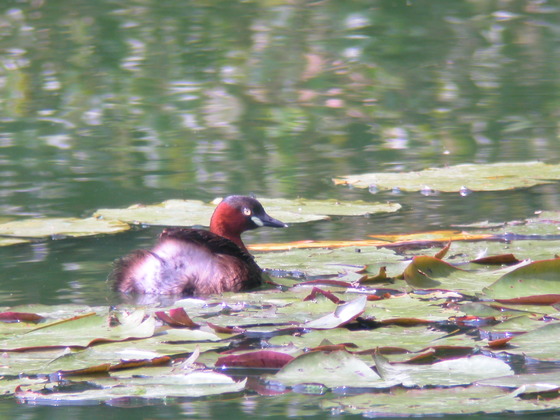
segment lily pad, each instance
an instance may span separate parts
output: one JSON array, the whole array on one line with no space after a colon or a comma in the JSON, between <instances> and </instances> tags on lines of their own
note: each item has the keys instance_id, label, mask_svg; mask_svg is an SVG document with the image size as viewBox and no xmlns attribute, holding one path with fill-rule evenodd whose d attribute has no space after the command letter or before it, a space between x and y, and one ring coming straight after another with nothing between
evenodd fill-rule
<instances>
[{"instance_id":1,"label":"lily pad","mask_svg":"<svg viewBox=\"0 0 560 420\"><path fill-rule=\"evenodd\" d=\"M246 380L238 382L225 375L210 371L173 374L170 368L168 374L154 377L141 376L125 378L117 376L107 379L99 378L95 380L90 380L90 385L99 385L94 389L77 392L56 392L56 387L52 384L40 384L24 387L16 392L17 399L22 402L33 403L38 403L50 401L56 401L63 404L73 401L105 401L115 398L130 397L156 399L164 399L172 397L198 397L242 391L245 387ZM45 388L49 392L42 392Z\"/></svg>"},{"instance_id":2,"label":"lily pad","mask_svg":"<svg viewBox=\"0 0 560 420\"><path fill-rule=\"evenodd\" d=\"M286 223L298 223L315 220L328 219L329 216L363 216L380 213L389 213L398 211L402 206L397 203L380 203L360 201L319 200L296 199L292 200L280 199L258 198L269 214L270 214Z\"/></svg>"},{"instance_id":3,"label":"lily pad","mask_svg":"<svg viewBox=\"0 0 560 420\"><path fill-rule=\"evenodd\" d=\"M556 294L560 292L560 259L553 259L533 262L522 266L506 274L493 284L483 290L486 295L495 299L508 299L539 295Z\"/></svg>"},{"instance_id":4,"label":"lily pad","mask_svg":"<svg viewBox=\"0 0 560 420\"><path fill-rule=\"evenodd\" d=\"M113 220L100 220L96 218L88 218L84 219L72 218L38 218L36 219L28 219L8 222L0 225L0 235L11 236L22 238L63 237L68 236L75 237L122 232L130 228L128 224Z\"/></svg>"},{"instance_id":5,"label":"lily pad","mask_svg":"<svg viewBox=\"0 0 560 420\"><path fill-rule=\"evenodd\" d=\"M363 313L367 301L366 296L359 296L359 297L351 301L337 307L335 311L320 318L308 322L303 325L304 328L317 329L329 329L339 327L348 323Z\"/></svg>"},{"instance_id":6,"label":"lily pad","mask_svg":"<svg viewBox=\"0 0 560 420\"><path fill-rule=\"evenodd\" d=\"M427 256L416 256L404 271L403 275L407 283L414 288L439 288L467 293L479 292L485 287L490 285L506 272L511 271L523 264L523 262L515 266L497 269L498 270L470 271L462 270L436 258Z\"/></svg>"},{"instance_id":7,"label":"lily pad","mask_svg":"<svg viewBox=\"0 0 560 420\"><path fill-rule=\"evenodd\" d=\"M398 188L404 191L421 191L427 188L443 192L459 192L465 188L474 191L496 191L530 187L541 184L546 184L560 179L560 165L552 165L539 162L508 162L504 163L484 164L465 164L441 168L431 168L416 172L398 173L372 173L356 175L349 175L333 179L334 184L350 185L359 188L369 188L373 186L379 189L389 189Z\"/></svg>"},{"instance_id":8,"label":"lily pad","mask_svg":"<svg viewBox=\"0 0 560 420\"><path fill-rule=\"evenodd\" d=\"M100 209L95 212L94 217L110 220L119 220L127 223L138 224L168 226L190 226L197 225L208 226L212 214L216 205L195 200L169 200L159 204L149 205L141 205L137 204L124 209ZM396 203L369 203L362 201L345 202L333 200L306 200L302 199L292 200L259 198L268 214L286 223L300 223L327 219L331 216L352 216L365 215L384 212L396 212L402 207Z\"/></svg>"},{"instance_id":9,"label":"lily pad","mask_svg":"<svg viewBox=\"0 0 560 420\"><path fill-rule=\"evenodd\" d=\"M560 389L560 372L547 372L545 373L536 373L512 375L477 381L477 384L482 385L489 385L507 388L512 388L516 389L516 394L522 394L546 392Z\"/></svg>"},{"instance_id":10,"label":"lily pad","mask_svg":"<svg viewBox=\"0 0 560 420\"><path fill-rule=\"evenodd\" d=\"M526 400L517 398L508 391L496 387L484 386L471 386L466 388L460 387L437 389L397 389L390 393L365 394L330 400L325 400L321 406L326 410L334 410L351 414L364 414L371 418L373 413L376 417L409 415L413 416L440 416L444 414L467 415L465 414L486 413L519 412L558 409L560 405L560 401L556 400L547 401L535 400Z\"/></svg>"},{"instance_id":11,"label":"lily pad","mask_svg":"<svg viewBox=\"0 0 560 420\"><path fill-rule=\"evenodd\" d=\"M95 212L93 216L105 220L117 220L132 224L140 224L162 226L183 226L204 225L208 226L210 218L215 206L211 204L196 200L168 200L161 203L150 205L136 204L124 209L100 209Z\"/></svg>"},{"instance_id":12,"label":"lily pad","mask_svg":"<svg viewBox=\"0 0 560 420\"><path fill-rule=\"evenodd\" d=\"M328 387L346 386L353 387L387 387L391 385L385 381L371 369L368 365L358 358L344 351L327 352L317 351L304 354L297 357L282 368L277 374L270 378L287 386L293 386L308 383L319 383Z\"/></svg>"},{"instance_id":13,"label":"lily pad","mask_svg":"<svg viewBox=\"0 0 560 420\"><path fill-rule=\"evenodd\" d=\"M390 365L386 358L376 353L374 357L377 368L383 378L389 382L396 382L408 387L423 386L448 386L469 385L476 381L491 378L504 376L513 374L513 370L504 362L495 358L479 355L448 360L435 363L431 365L422 365L418 366L408 365Z\"/></svg>"},{"instance_id":14,"label":"lily pad","mask_svg":"<svg viewBox=\"0 0 560 420\"><path fill-rule=\"evenodd\" d=\"M38 327L31 331L5 339L0 341L0 348L4 351L10 350L37 349L52 347L85 347L96 342L124 340L130 338L136 338L149 337L153 335L155 326L155 319L150 317L143 321L144 311L138 311L122 319L122 323L111 328L109 315L99 315L92 313L70 319L66 319ZM67 338L61 342L61 337Z\"/></svg>"},{"instance_id":15,"label":"lily pad","mask_svg":"<svg viewBox=\"0 0 560 420\"><path fill-rule=\"evenodd\" d=\"M508 348L508 352L516 354L520 354L527 355L534 359L550 361L560 361L560 354L558 350L558 343L560 340L560 322L554 322L513 338L508 344L513 348Z\"/></svg>"},{"instance_id":16,"label":"lily pad","mask_svg":"<svg viewBox=\"0 0 560 420\"><path fill-rule=\"evenodd\" d=\"M307 276L312 276L353 272L367 265L375 268L382 265L398 264L395 270L389 270L394 274L402 272L401 258L391 249L378 249L374 247L346 247L337 249L296 249L271 253L256 253L255 257L259 265L264 268L303 273Z\"/></svg>"}]
</instances>

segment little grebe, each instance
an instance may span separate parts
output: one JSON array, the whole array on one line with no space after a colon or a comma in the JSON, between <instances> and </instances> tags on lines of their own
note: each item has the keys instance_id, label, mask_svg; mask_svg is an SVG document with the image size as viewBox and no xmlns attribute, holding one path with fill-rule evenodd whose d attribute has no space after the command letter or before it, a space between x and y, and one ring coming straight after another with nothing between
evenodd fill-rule
<instances>
[{"instance_id":1,"label":"little grebe","mask_svg":"<svg viewBox=\"0 0 560 420\"><path fill-rule=\"evenodd\" d=\"M286 227L287 225L269 216L259 201L253 198L242 196L228 196L218 205L213 214L210 223L210 231L199 229L171 228L163 230L158 242L152 250L137 250L120 260L112 274L115 291L126 293L172 295L202 295L232 291L246 290L259 286L262 282L261 270L247 250L241 239L241 233L264 226L277 227Z\"/></svg>"}]
</instances>

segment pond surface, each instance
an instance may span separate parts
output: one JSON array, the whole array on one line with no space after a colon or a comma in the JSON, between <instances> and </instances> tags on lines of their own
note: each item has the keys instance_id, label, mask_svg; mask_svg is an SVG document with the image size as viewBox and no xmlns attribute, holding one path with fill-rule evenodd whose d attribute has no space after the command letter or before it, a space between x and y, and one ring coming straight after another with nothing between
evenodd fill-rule
<instances>
[{"instance_id":1,"label":"pond surface","mask_svg":"<svg viewBox=\"0 0 560 420\"><path fill-rule=\"evenodd\" d=\"M0 221L42 217L87 217L97 209L125 207L135 203L154 203L173 198L210 200L228 194L250 194L265 197L382 201L399 202L404 208L396 214L333 220L245 234L246 243L303 240L365 239L366 235L431 230L488 220L494 222L530 218L535 211L559 209L559 184L502 192L424 196L419 193L377 192L333 185L332 177L363 172L409 171L456 164L539 160L556 163L560 160L560 9L556 2L546 0L495 2L473 0L315 1L238 2L224 1L4 0L0 6ZM134 249L151 245L160 228L137 229L118 235L46 241L0 248L0 296L5 307L24 303L101 305L116 303L105 281L114 259ZM294 395L269 401L255 397L197 401L127 410L104 406L64 408L17 406L11 401L0 401L0 417L15 418L140 418L227 418L324 416L314 398Z\"/></svg>"}]
</instances>

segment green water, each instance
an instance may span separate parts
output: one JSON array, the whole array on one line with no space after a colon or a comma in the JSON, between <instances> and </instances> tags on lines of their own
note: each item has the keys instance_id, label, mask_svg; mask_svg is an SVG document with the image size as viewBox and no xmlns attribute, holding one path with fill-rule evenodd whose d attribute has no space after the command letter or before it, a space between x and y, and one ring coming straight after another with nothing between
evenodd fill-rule
<instances>
[{"instance_id":1,"label":"green water","mask_svg":"<svg viewBox=\"0 0 560 420\"><path fill-rule=\"evenodd\" d=\"M262 1L4 0L0 5L0 220L53 216L84 217L99 208L158 202L172 198L208 199L233 193L289 198L299 197L399 201L405 208L397 215L341 220L281 230L256 232L247 235L248 242L312 239L361 239L367 234L417 231L485 220L500 221L530 217L534 211L559 209L557 184L501 193L478 193L465 197L451 194L428 197L418 194L371 193L332 185L331 178L350 173L414 170L461 163L542 160L556 163L560 158L560 15L560 7L552 0L498 2L477 0ZM112 302L104 280L114 258L151 243L158 229L145 229L114 236L42 242L0 249L0 296L5 306L33 302L49 304L72 302L98 305ZM271 400L257 396L126 409L103 406L65 408L17 406L10 400L0 401L1 418L175 418L324 417L318 399L294 395Z\"/></svg>"}]
</instances>

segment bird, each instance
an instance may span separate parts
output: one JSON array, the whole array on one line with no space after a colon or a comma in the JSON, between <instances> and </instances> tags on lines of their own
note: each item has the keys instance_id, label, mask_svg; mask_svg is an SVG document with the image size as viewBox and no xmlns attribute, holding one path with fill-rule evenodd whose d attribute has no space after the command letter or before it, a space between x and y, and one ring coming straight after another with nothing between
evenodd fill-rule
<instances>
[{"instance_id":1,"label":"bird","mask_svg":"<svg viewBox=\"0 0 560 420\"><path fill-rule=\"evenodd\" d=\"M148 295L168 295L199 296L249 290L257 287L263 283L262 271L248 251L241 238L243 232L261 227L288 227L285 223L273 218L266 213L261 203L255 198L238 195L232 195L223 199L218 205L212 215L209 230L190 228L167 228L160 234L159 239L151 250L140 249L133 252L117 261L110 277L115 291L125 294Z\"/></svg>"}]
</instances>

